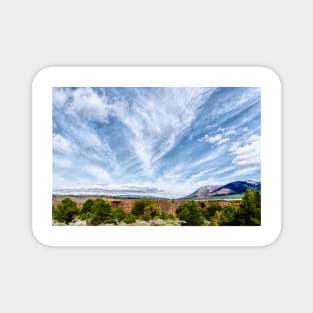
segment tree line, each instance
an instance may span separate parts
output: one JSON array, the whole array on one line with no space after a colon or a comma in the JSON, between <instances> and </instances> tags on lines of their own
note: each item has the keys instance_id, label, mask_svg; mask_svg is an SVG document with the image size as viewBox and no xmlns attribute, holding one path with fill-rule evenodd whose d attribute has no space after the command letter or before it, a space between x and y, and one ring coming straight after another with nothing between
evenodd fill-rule
<instances>
[{"instance_id":1,"label":"tree line","mask_svg":"<svg viewBox=\"0 0 313 313\"><path fill-rule=\"evenodd\" d=\"M103 198L94 199L89 199L84 202L81 208L78 207L76 202L67 197L60 202L57 206L52 206L52 214L53 220L68 224L74 220L74 219L85 220L88 225L111 224L117 224L122 221L128 224L136 223L136 220L141 220L148 221L157 218L164 220L175 220L176 217L166 212L161 212L158 207L157 203L153 200L149 199L140 199L135 201L130 212L126 212L120 208L113 208L111 203Z\"/></svg>"},{"instance_id":2,"label":"tree line","mask_svg":"<svg viewBox=\"0 0 313 313\"><path fill-rule=\"evenodd\" d=\"M103 198L94 199L89 199L84 202L81 208L77 206L76 202L69 198L65 198L58 204L52 207L52 214L53 220L67 224L77 219L86 221L87 225L112 224L117 224L122 221L127 224L135 223L138 220L149 221L154 219L171 220L179 219L186 226L200 226L204 225L221 226L241 226L245 225L250 226L257 226L261 224L261 197L259 192L247 189L238 207L230 204L223 207L215 203L213 203L205 207L201 207L198 202L193 200L184 202L176 208L176 216L159 210L157 202L151 199L139 199L134 201L131 212L126 212L120 208L113 208L111 203Z\"/></svg>"}]
</instances>

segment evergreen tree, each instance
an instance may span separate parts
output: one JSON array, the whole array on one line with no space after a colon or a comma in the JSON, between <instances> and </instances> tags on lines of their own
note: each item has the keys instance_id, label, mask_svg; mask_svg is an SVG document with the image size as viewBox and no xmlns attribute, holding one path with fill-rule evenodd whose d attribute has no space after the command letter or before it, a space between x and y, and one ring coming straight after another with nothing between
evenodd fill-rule
<instances>
[{"instance_id":1,"label":"evergreen tree","mask_svg":"<svg viewBox=\"0 0 313 313\"><path fill-rule=\"evenodd\" d=\"M138 217L142 217L143 216L145 212L145 208L150 208L149 210L155 209L156 211L157 209L157 203L154 201L150 199L139 199L134 202L131 212L134 215Z\"/></svg>"},{"instance_id":2,"label":"evergreen tree","mask_svg":"<svg viewBox=\"0 0 313 313\"><path fill-rule=\"evenodd\" d=\"M241 201L240 205L239 216L238 218L240 225L256 226L260 225L261 221L261 197L259 192L253 190L247 189Z\"/></svg>"},{"instance_id":3,"label":"evergreen tree","mask_svg":"<svg viewBox=\"0 0 313 313\"><path fill-rule=\"evenodd\" d=\"M179 206L176 210L176 214L179 219L184 221L186 222L185 226L199 226L204 225L205 219L202 213L202 211L199 205L199 204L194 201L188 201Z\"/></svg>"},{"instance_id":4,"label":"evergreen tree","mask_svg":"<svg viewBox=\"0 0 313 313\"><path fill-rule=\"evenodd\" d=\"M63 199L56 207L53 207L52 214L53 219L59 222L63 222L67 224L71 222L78 213L78 210L76 202L67 197L68 198Z\"/></svg>"}]
</instances>

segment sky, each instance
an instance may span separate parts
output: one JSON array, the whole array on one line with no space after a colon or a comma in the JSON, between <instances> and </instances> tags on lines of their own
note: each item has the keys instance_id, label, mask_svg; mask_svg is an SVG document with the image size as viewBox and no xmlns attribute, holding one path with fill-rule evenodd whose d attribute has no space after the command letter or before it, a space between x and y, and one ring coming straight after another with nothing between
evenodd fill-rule
<instances>
[{"instance_id":1,"label":"sky","mask_svg":"<svg viewBox=\"0 0 313 313\"><path fill-rule=\"evenodd\" d=\"M162 196L171 198L182 197L194 192L197 188L206 185L220 185L239 180L260 180L260 150L261 88L242 87L200 88L171 87L157 88L134 87L102 88L55 88L53 90L53 192L58 193L79 191L83 193L129 194Z\"/></svg>"}]
</instances>

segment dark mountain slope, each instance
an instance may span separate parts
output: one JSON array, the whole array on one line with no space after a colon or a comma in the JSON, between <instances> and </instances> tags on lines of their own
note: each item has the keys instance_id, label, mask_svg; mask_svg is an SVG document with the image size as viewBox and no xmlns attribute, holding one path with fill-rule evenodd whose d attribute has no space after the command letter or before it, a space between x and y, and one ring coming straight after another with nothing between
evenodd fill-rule
<instances>
[{"instance_id":1,"label":"dark mountain slope","mask_svg":"<svg viewBox=\"0 0 313 313\"><path fill-rule=\"evenodd\" d=\"M242 194L248 189L250 189L260 191L261 189L261 183L259 182L249 180L247 181L237 181L229 183L225 185L219 186L203 186L199 188L191 194L185 197L186 198L207 198L211 197L222 196L238 194Z\"/></svg>"}]
</instances>

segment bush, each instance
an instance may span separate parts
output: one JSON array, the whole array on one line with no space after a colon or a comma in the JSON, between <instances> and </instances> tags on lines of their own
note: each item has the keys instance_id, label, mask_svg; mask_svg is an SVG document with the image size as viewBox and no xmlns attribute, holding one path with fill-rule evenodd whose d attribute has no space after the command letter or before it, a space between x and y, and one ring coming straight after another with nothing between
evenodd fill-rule
<instances>
[{"instance_id":1,"label":"bush","mask_svg":"<svg viewBox=\"0 0 313 313\"><path fill-rule=\"evenodd\" d=\"M94 200L90 199L86 200L80 212L80 219L85 220L86 220L88 224L95 225L99 225L99 224L107 222L108 223L112 222L113 214L112 207L111 203L101 198Z\"/></svg>"},{"instance_id":2,"label":"bush","mask_svg":"<svg viewBox=\"0 0 313 313\"><path fill-rule=\"evenodd\" d=\"M204 207L202 210L203 214L207 220L209 220L215 215L216 211L221 211L222 209L222 207L220 205L213 203L208 206L209 207Z\"/></svg>"},{"instance_id":3,"label":"bush","mask_svg":"<svg viewBox=\"0 0 313 313\"><path fill-rule=\"evenodd\" d=\"M215 226L221 226L222 224L222 212L220 211L216 211L214 215L210 219L210 225Z\"/></svg>"},{"instance_id":4,"label":"bush","mask_svg":"<svg viewBox=\"0 0 313 313\"><path fill-rule=\"evenodd\" d=\"M130 213L126 213L126 214L123 220L126 224L131 224L136 222L136 216Z\"/></svg>"},{"instance_id":5,"label":"bush","mask_svg":"<svg viewBox=\"0 0 313 313\"><path fill-rule=\"evenodd\" d=\"M85 214L89 212L91 212L91 208L94 202L95 201L91 199L87 199L83 204L82 208L80 212L81 214Z\"/></svg>"},{"instance_id":6,"label":"bush","mask_svg":"<svg viewBox=\"0 0 313 313\"><path fill-rule=\"evenodd\" d=\"M194 201L189 201L191 202L186 202L179 206L176 210L176 214L179 219L182 220L186 222L185 226L199 226L204 225L205 219L202 213L202 211L199 205L199 204Z\"/></svg>"},{"instance_id":7,"label":"bush","mask_svg":"<svg viewBox=\"0 0 313 313\"><path fill-rule=\"evenodd\" d=\"M77 203L69 198L64 198L55 208L53 205L52 214L53 219L59 222L63 222L67 224L71 222L78 213Z\"/></svg>"},{"instance_id":8,"label":"bush","mask_svg":"<svg viewBox=\"0 0 313 313\"><path fill-rule=\"evenodd\" d=\"M167 212L161 212L159 218L163 220L174 220L176 219L175 216Z\"/></svg>"},{"instance_id":9,"label":"bush","mask_svg":"<svg viewBox=\"0 0 313 313\"><path fill-rule=\"evenodd\" d=\"M160 214L160 213L159 209L155 206L151 205L152 206L146 206L144 209L144 213L142 217L145 221L148 221L154 218L159 216Z\"/></svg>"},{"instance_id":10,"label":"bush","mask_svg":"<svg viewBox=\"0 0 313 313\"><path fill-rule=\"evenodd\" d=\"M150 209L148 210L157 209L157 203L154 201L150 199L139 199L134 202L131 212L134 215L138 217L142 217L143 216L145 212L145 208L149 207Z\"/></svg>"},{"instance_id":11,"label":"bush","mask_svg":"<svg viewBox=\"0 0 313 313\"><path fill-rule=\"evenodd\" d=\"M240 225L238 219L238 213L239 209L236 207L229 205L228 205L215 212L214 216L211 217L210 220L212 226L219 226L226 225L231 226Z\"/></svg>"},{"instance_id":12,"label":"bush","mask_svg":"<svg viewBox=\"0 0 313 313\"><path fill-rule=\"evenodd\" d=\"M261 204L261 200L260 193L256 191L247 189L240 203L240 207L239 208L229 205L215 212L214 216L211 216L210 221L212 226L220 226L224 225L235 226L259 226L261 223L261 210L260 208Z\"/></svg>"},{"instance_id":13,"label":"bush","mask_svg":"<svg viewBox=\"0 0 313 313\"><path fill-rule=\"evenodd\" d=\"M119 208L114 208L116 209L112 209L112 212L110 220L108 222L117 224L119 222L125 219L126 215L126 213L123 209Z\"/></svg>"},{"instance_id":14,"label":"bush","mask_svg":"<svg viewBox=\"0 0 313 313\"><path fill-rule=\"evenodd\" d=\"M92 225L97 225L101 224L101 222L100 218L96 213L88 212L84 215L85 221L86 219L87 224Z\"/></svg>"}]
</instances>

